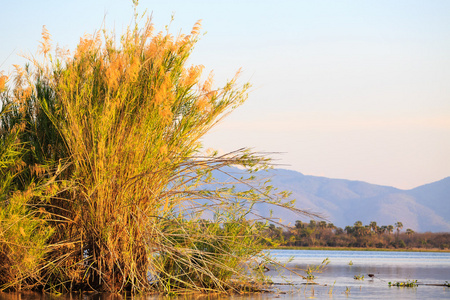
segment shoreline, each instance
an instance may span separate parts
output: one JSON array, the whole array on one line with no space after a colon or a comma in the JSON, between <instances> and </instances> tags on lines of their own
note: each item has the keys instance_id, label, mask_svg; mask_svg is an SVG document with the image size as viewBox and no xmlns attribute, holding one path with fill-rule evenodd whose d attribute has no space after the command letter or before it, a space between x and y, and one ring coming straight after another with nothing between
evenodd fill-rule
<instances>
[{"instance_id":1,"label":"shoreline","mask_svg":"<svg viewBox=\"0 0 450 300\"><path fill-rule=\"evenodd\" d=\"M267 248L270 250L274 249L275 250L318 250L341 251L376 251L399 252L437 252L450 253L450 249L428 248L430 249L418 248L403 248L399 249L383 248L369 248L347 247L312 247L290 246L277 246L279 247Z\"/></svg>"}]
</instances>

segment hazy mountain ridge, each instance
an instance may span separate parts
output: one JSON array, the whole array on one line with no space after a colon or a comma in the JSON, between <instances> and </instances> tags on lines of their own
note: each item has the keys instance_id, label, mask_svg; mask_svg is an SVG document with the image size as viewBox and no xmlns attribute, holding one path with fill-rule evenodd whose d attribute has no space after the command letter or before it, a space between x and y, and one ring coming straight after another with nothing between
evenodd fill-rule
<instances>
[{"instance_id":1,"label":"hazy mountain ridge","mask_svg":"<svg viewBox=\"0 0 450 300\"><path fill-rule=\"evenodd\" d=\"M399 221L403 223L404 229L409 228L419 232L431 231L436 232L450 232L450 177L409 190L403 190L392 187L376 185L364 182L305 175L296 171L281 169L274 169L266 172L260 172L256 173L258 177L271 177L272 185L280 190L287 190L292 192L292 198L296 199L296 208L307 210L323 215L329 221L342 228L348 225L353 225L355 221L362 221L365 225L374 220L380 225L392 225ZM271 208L275 218L281 218L284 224L290 223L294 224L295 220L309 221L310 220L280 208L272 207L265 205L258 205L257 208L262 215L268 216Z\"/></svg>"}]
</instances>

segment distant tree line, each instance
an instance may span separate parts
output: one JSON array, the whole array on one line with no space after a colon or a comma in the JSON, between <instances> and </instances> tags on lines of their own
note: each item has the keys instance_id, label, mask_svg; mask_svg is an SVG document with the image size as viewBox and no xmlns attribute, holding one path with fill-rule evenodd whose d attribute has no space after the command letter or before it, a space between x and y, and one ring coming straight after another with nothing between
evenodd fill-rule
<instances>
[{"instance_id":1,"label":"distant tree line","mask_svg":"<svg viewBox=\"0 0 450 300\"><path fill-rule=\"evenodd\" d=\"M294 227L286 228L281 227L271 224L265 229L265 235L269 244L277 246L327 247L345 247L378 248L409 248L430 249L434 248L445 249L450 249L450 233L418 233L409 228L404 231L402 222L397 222L393 225L388 225L378 226L377 222L373 221L366 225L359 221L355 222L353 226L347 226L343 229L325 221L310 220L309 223L297 220Z\"/></svg>"}]
</instances>

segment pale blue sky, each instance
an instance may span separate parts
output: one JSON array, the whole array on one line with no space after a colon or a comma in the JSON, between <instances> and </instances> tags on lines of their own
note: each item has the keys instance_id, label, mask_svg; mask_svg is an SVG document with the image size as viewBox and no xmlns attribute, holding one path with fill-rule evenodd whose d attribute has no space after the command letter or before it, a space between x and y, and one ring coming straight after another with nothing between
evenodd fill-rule
<instances>
[{"instance_id":1,"label":"pale blue sky","mask_svg":"<svg viewBox=\"0 0 450 300\"><path fill-rule=\"evenodd\" d=\"M243 68L242 81L250 81L253 86L247 102L226 119L205 138L206 146L228 151L245 146L258 151L284 152L274 157L283 167L296 170L305 174L359 180L402 188L410 188L450 176L450 5L450 1L228 1L141 1L139 5L140 13L146 9L152 14L156 28L161 29L170 22L171 13L176 15L171 27L173 33L189 32L193 24L200 18L207 34L201 39L192 56L191 63L206 65L206 70L214 69L217 85L221 84L239 68ZM23 64L24 60L17 56L17 52L35 53L43 25L47 26L55 42L73 49L83 33L92 33L101 26L106 15L106 28L121 31L131 22L133 11L131 0L101 1L19 1L2 2L0 13L1 34L0 69L8 71L13 63Z\"/></svg>"}]
</instances>

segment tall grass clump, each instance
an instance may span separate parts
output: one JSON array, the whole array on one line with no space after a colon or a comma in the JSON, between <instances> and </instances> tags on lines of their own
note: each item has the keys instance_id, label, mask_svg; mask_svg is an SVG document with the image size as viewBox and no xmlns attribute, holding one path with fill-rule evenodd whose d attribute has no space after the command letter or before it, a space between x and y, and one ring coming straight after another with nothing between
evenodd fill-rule
<instances>
[{"instance_id":1,"label":"tall grass clump","mask_svg":"<svg viewBox=\"0 0 450 300\"><path fill-rule=\"evenodd\" d=\"M275 192L266 184L250 183L253 178L242 171L235 173L228 166L240 166L250 172L268 167L269 159L244 148L222 156L215 153L203 154L201 139L219 120L245 101L249 84L237 85L237 75L220 88L215 88L211 74L202 82L201 77L203 66L188 66L187 61L199 37L200 23L196 23L190 34L174 36L167 32L157 32L148 20L141 29L137 24L120 36L106 33L83 37L72 55L59 49L52 55L50 35L44 28L41 46L42 61L32 58L32 68L18 69L18 76L27 80L26 94L13 94L23 85L17 79L13 93L4 92L3 105L9 109L2 118L2 139L12 139L2 146L2 166L9 170L1 180L10 189L2 193L1 218L6 219L15 214L24 217L13 225L2 223L3 232L21 239L29 239L30 245L18 240L0 240L1 256L8 245L25 245L29 251L37 251L29 268L18 275L12 274L13 266L0 269L0 282L4 287L35 287L50 291L66 292L77 289L116 292L128 290L135 292L228 291L246 288L261 254L261 228L265 226L253 209L254 204L261 202L290 207L282 201L288 194ZM214 179L216 174L226 175L227 182ZM19 177L15 177L16 165L23 166ZM14 211L17 201L19 209Z\"/></svg>"}]
</instances>

